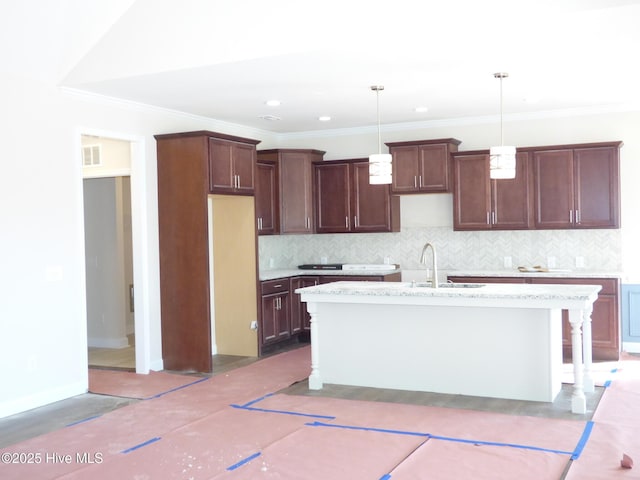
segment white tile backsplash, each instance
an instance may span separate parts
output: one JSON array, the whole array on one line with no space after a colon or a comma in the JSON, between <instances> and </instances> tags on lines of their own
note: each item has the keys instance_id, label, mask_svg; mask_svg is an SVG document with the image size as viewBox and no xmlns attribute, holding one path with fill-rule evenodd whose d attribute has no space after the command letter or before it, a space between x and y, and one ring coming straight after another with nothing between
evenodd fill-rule
<instances>
[{"instance_id":1,"label":"white tile backsplash","mask_svg":"<svg viewBox=\"0 0 640 480\"><path fill-rule=\"evenodd\" d=\"M438 268L442 270L495 270L504 268L504 257L511 257L513 267L540 265L546 266L548 258L555 257L555 268L576 270L576 257L582 257L586 270L622 271L621 234L617 229L502 231L457 232L448 227L405 227L397 233L355 234L280 235L259 237L259 261L261 269L294 267L304 263L321 263L321 257L327 257L328 263L384 263L385 257L389 257L391 262L399 264L404 269L419 269L419 258L424 243L429 242L437 246Z\"/></svg>"}]
</instances>

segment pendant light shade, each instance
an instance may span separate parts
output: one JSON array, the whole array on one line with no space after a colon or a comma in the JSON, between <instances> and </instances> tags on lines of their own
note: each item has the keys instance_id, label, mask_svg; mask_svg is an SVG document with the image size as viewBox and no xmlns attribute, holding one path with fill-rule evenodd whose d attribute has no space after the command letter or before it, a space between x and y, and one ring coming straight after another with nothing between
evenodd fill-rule
<instances>
[{"instance_id":1,"label":"pendant light shade","mask_svg":"<svg viewBox=\"0 0 640 480\"><path fill-rule=\"evenodd\" d=\"M379 102L379 91L384 90L384 86L371 86L370 89L376 92L377 106L377 117L378 139L378 153L369 155L369 184L392 184L392 155L381 153L380 115Z\"/></svg>"},{"instance_id":2,"label":"pendant light shade","mask_svg":"<svg viewBox=\"0 0 640 480\"><path fill-rule=\"evenodd\" d=\"M503 108L502 79L508 77L508 73L500 72L493 75L500 80L500 138L501 142L500 146L490 147L490 179L513 179L516 175L516 146L505 146L503 139Z\"/></svg>"}]
</instances>

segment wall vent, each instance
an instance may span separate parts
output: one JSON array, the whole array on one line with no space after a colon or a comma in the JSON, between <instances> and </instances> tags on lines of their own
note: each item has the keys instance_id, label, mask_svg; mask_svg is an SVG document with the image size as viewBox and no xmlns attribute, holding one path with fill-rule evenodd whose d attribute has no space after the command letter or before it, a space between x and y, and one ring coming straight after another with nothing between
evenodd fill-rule
<instances>
[{"instance_id":1,"label":"wall vent","mask_svg":"<svg viewBox=\"0 0 640 480\"><path fill-rule=\"evenodd\" d=\"M83 166L97 166L101 165L100 145L87 145L82 147Z\"/></svg>"}]
</instances>

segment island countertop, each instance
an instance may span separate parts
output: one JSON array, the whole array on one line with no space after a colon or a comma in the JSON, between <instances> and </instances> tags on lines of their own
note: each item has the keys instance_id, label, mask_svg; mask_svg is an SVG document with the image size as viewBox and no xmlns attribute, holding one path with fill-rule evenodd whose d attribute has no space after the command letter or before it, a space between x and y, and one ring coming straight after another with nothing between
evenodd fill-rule
<instances>
[{"instance_id":1,"label":"island countertop","mask_svg":"<svg viewBox=\"0 0 640 480\"><path fill-rule=\"evenodd\" d=\"M457 277L504 277L541 278L620 278L623 276L622 272L592 270L578 269L574 270L564 269L549 269L545 271L527 271L523 272L516 269L505 269L503 270L451 270L446 272L446 276Z\"/></svg>"},{"instance_id":2,"label":"island countertop","mask_svg":"<svg viewBox=\"0 0 640 480\"><path fill-rule=\"evenodd\" d=\"M259 280L261 281L300 276L379 276L394 274L402 272L399 268L384 270L374 270L370 269L356 270L343 270L339 269L317 270L303 269L289 268L287 269L279 269L261 270L259 273Z\"/></svg>"},{"instance_id":3,"label":"island countertop","mask_svg":"<svg viewBox=\"0 0 640 480\"><path fill-rule=\"evenodd\" d=\"M303 301L327 301L327 297L335 297L334 301L349 302L355 297L364 297L363 301L371 301L371 296L379 299L378 303L401 303L412 300L408 303L416 303L422 300L428 303L444 303L471 304L478 301L490 301L490 303L505 301L512 301L532 303L556 303L564 305L568 302L593 302L601 289L601 285L557 285L535 284L486 284L470 287L465 284L448 284L435 289L418 282L354 282L342 281L297 289L296 293L303 294Z\"/></svg>"}]
</instances>

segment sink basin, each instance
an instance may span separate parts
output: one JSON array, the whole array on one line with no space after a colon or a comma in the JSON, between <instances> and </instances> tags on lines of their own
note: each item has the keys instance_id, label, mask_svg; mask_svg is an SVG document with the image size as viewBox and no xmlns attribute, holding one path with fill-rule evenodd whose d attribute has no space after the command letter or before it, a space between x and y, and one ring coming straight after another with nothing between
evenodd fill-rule
<instances>
[{"instance_id":1,"label":"sink basin","mask_svg":"<svg viewBox=\"0 0 640 480\"><path fill-rule=\"evenodd\" d=\"M440 283L437 288L477 288L485 286L485 284L473 283ZM413 287L428 288L432 288L432 282L416 282L411 285Z\"/></svg>"}]
</instances>

